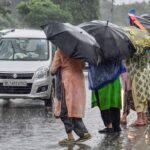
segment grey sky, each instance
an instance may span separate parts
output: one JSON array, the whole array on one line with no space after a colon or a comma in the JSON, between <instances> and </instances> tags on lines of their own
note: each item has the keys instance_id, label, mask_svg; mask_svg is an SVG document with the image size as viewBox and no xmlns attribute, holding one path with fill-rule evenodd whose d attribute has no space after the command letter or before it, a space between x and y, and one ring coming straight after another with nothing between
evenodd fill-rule
<instances>
[{"instance_id":1,"label":"grey sky","mask_svg":"<svg viewBox=\"0 0 150 150\"><path fill-rule=\"evenodd\" d=\"M146 2L150 2L150 0L114 0L115 4L122 4L123 3L128 4L136 2L141 2L145 1Z\"/></svg>"}]
</instances>

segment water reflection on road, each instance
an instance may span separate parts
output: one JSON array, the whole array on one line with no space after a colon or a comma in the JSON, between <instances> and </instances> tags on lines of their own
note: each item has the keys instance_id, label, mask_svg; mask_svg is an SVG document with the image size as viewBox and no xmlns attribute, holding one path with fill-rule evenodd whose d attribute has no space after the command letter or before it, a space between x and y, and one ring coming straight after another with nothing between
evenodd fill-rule
<instances>
[{"instance_id":1,"label":"water reflection on road","mask_svg":"<svg viewBox=\"0 0 150 150\"><path fill-rule=\"evenodd\" d=\"M45 109L43 101L24 100L11 100L7 102L3 100L0 100L0 150L73 150L86 150L90 149L99 150L97 149L106 150L131 150L133 146L134 146L138 139L140 139L143 134L145 127L138 128L126 126L122 126L122 132L119 134L107 135L109 136L99 134L98 131L99 129L104 127L100 115L98 108L90 109L90 100L87 106L86 117L83 119L86 125L92 135L92 139L82 144L74 145L67 147L62 147L58 145L58 141L65 138L65 131L63 125L60 120L54 118L51 109ZM129 125L135 118L135 114L133 111L128 118L130 120Z\"/></svg>"}]
</instances>

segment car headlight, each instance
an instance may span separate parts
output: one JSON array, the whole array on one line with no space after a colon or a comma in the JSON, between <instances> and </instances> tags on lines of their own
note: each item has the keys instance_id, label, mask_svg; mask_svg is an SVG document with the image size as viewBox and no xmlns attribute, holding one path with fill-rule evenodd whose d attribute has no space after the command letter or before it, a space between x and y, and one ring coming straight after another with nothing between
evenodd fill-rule
<instances>
[{"instance_id":1,"label":"car headlight","mask_svg":"<svg viewBox=\"0 0 150 150\"><path fill-rule=\"evenodd\" d=\"M35 78L38 79L46 78L50 75L49 70L49 68L47 67L42 67L38 69L35 74Z\"/></svg>"}]
</instances>

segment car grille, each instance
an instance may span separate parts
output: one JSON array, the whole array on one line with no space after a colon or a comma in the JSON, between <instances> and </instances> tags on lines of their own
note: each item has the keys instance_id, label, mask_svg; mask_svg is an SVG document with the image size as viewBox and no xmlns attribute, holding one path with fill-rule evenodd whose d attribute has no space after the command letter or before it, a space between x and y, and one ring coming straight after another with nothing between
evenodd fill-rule
<instances>
[{"instance_id":1,"label":"car grille","mask_svg":"<svg viewBox=\"0 0 150 150\"><path fill-rule=\"evenodd\" d=\"M33 83L28 83L27 86L22 87L24 86L3 86L2 82L1 84L0 82L0 94L29 94L31 92L32 84Z\"/></svg>"},{"instance_id":2,"label":"car grille","mask_svg":"<svg viewBox=\"0 0 150 150\"><path fill-rule=\"evenodd\" d=\"M32 79L33 75L33 73L0 73L0 79Z\"/></svg>"}]
</instances>

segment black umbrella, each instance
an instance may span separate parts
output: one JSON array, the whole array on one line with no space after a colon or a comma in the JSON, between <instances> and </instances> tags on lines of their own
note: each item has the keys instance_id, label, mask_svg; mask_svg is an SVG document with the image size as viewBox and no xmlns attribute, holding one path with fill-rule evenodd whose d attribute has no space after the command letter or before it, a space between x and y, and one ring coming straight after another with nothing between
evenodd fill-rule
<instances>
[{"instance_id":1,"label":"black umbrella","mask_svg":"<svg viewBox=\"0 0 150 150\"><path fill-rule=\"evenodd\" d=\"M132 57L135 51L135 49L132 43L124 31L118 26L107 21L103 21L95 20L97 21L93 21L80 24L79 27L80 27L86 31L90 34L95 37L96 41L98 42L101 47L100 50L101 50L103 55L104 55L104 59L114 59L118 58L123 59Z\"/></svg>"},{"instance_id":2,"label":"black umbrella","mask_svg":"<svg viewBox=\"0 0 150 150\"><path fill-rule=\"evenodd\" d=\"M150 14L143 14L141 15L139 16L150 21Z\"/></svg>"},{"instance_id":3,"label":"black umbrella","mask_svg":"<svg viewBox=\"0 0 150 150\"><path fill-rule=\"evenodd\" d=\"M98 64L101 60L101 56L99 53L98 49L100 48L98 43L96 42L95 38L82 29L78 27L72 25L68 23L61 23L51 22L51 23L41 26L41 27L44 31L46 35L48 40L49 40L57 46L68 56L72 58L83 59L88 62L94 64Z\"/></svg>"}]
</instances>

